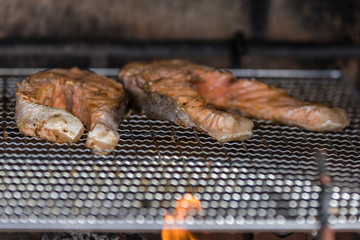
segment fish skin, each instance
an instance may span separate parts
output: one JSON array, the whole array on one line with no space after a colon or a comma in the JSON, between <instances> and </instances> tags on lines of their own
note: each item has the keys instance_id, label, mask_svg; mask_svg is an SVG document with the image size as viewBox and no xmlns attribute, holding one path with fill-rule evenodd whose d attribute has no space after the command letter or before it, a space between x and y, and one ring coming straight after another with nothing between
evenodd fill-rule
<instances>
[{"instance_id":1,"label":"fish skin","mask_svg":"<svg viewBox=\"0 0 360 240\"><path fill-rule=\"evenodd\" d=\"M249 138L253 135L252 131L253 125L252 121L242 117L235 113L229 113L215 109L206 103L206 102L191 85L186 71L174 69L172 63L158 61L160 62L148 63L141 62L131 63L120 70L119 74L119 78L123 83L125 88L129 93L131 100L132 107L136 110L152 118L167 120L186 127L192 127L205 132L220 142L225 142L235 140L245 140Z\"/></svg>"},{"instance_id":2,"label":"fish skin","mask_svg":"<svg viewBox=\"0 0 360 240\"><path fill-rule=\"evenodd\" d=\"M71 114L64 110L59 108L54 108L42 105L30 100L27 96L21 93L16 93L17 98L15 119L20 131L24 133L27 136L31 136L47 140L52 142L67 143L76 142L83 134L84 130L83 125L80 120Z\"/></svg>"},{"instance_id":3,"label":"fish skin","mask_svg":"<svg viewBox=\"0 0 360 240\"><path fill-rule=\"evenodd\" d=\"M107 112L103 112L101 118L97 119L96 123L93 123L87 137L85 145L89 148L93 149L100 153L103 150L110 150L115 148L120 138L120 136L117 131L120 122L115 120L114 116Z\"/></svg>"},{"instance_id":4,"label":"fish skin","mask_svg":"<svg viewBox=\"0 0 360 240\"><path fill-rule=\"evenodd\" d=\"M58 135L55 126L64 126L64 117L71 117L81 123L86 124L88 131L88 136L85 145L95 151L93 153L106 154L116 146L120 137L117 131L119 125L125 116L127 111L127 97L121 84L112 79L87 71L83 71L76 68L69 69L52 69L34 74L26 78L19 86L16 94L17 98L16 121L19 127L20 131L27 135L38 137L54 142L64 142L63 138L53 137ZM41 123L33 123L40 119L50 120L53 112L60 112L62 117L52 120L53 125L39 137L39 133L35 134L29 125L29 118L23 117L29 108L35 105L40 109L33 114L32 124L38 125ZM79 131L75 138L65 141L76 142L83 133L83 126L81 131Z\"/></svg>"}]
</instances>

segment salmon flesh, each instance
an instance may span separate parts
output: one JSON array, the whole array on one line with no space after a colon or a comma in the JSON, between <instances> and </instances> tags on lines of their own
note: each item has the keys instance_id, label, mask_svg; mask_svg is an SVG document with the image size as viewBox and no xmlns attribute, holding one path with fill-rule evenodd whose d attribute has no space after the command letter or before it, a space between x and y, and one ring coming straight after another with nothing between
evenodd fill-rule
<instances>
[{"instance_id":1,"label":"salmon flesh","mask_svg":"<svg viewBox=\"0 0 360 240\"><path fill-rule=\"evenodd\" d=\"M294 125L312 131L336 131L345 128L349 123L345 110L335 107L330 107L323 104L317 104L296 99L288 95L286 90L273 87L259 81L246 79L237 79L234 75L229 72L213 71L205 71L199 69L195 70L197 77L202 81L198 81L194 84L199 93L211 104L221 109L225 109L233 111L240 111L243 115L259 119L273 121L288 125Z\"/></svg>"},{"instance_id":2,"label":"salmon flesh","mask_svg":"<svg viewBox=\"0 0 360 240\"><path fill-rule=\"evenodd\" d=\"M191 71L192 66L185 62L173 60L175 61L159 61L150 63L140 62L130 63L120 70L119 77L130 96L132 107L136 110L152 118L167 120L186 127L192 127L205 132L220 142L236 140L244 140L250 138L252 135L253 124L251 120L247 119L236 113L230 113L216 109L208 104L206 101L192 85L193 76Z\"/></svg>"},{"instance_id":3,"label":"salmon flesh","mask_svg":"<svg viewBox=\"0 0 360 240\"><path fill-rule=\"evenodd\" d=\"M53 142L66 143L76 142L83 135L84 129L83 124L85 124L88 130L88 134L86 142L86 146L99 152L112 149L116 146L119 139L119 135L117 129L126 114L127 99L122 84L112 79L87 71L83 71L76 68L70 69L52 69L31 75L25 79L19 84L16 93L17 100L16 105L15 120L21 132L28 136L33 136Z\"/></svg>"}]
</instances>

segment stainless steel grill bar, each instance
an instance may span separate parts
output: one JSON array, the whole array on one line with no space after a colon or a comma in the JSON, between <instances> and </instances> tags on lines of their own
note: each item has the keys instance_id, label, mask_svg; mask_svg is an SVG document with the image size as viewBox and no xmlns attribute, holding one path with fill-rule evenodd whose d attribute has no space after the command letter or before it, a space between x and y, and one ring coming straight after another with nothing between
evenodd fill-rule
<instances>
[{"instance_id":1,"label":"stainless steel grill bar","mask_svg":"<svg viewBox=\"0 0 360 240\"><path fill-rule=\"evenodd\" d=\"M325 160L324 165L331 179L328 223L332 229L358 229L360 225L359 201L360 197L360 121L359 100L340 71L272 70L231 70L240 77L254 77L275 86L287 89L291 95L304 100L320 102L345 108L349 115L352 124L343 131L328 133L309 132L292 126L285 126L267 121L255 120L254 137L247 141L221 144L205 134L162 121L149 119L140 115L133 115L120 126L119 131L121 138L118 145L112 154L105 156L94 155L84 146L86 135L77 144L55 144L24 136L18 130L14 120L16 82L20 82L24 76L40 69L0 69L0 131L0 230L80 230L85 229L114 231L147 230L159 230L163 227L165 213L172 213L178 200L186 193L191 193L201 201L203 212L199 215L191 216L183 223L190 230L319 230L321 222L321 192L320 175L316 153L322 152ZM97 72L115 77L118 69L93 69Z\"/></svg>"}]
</instances>

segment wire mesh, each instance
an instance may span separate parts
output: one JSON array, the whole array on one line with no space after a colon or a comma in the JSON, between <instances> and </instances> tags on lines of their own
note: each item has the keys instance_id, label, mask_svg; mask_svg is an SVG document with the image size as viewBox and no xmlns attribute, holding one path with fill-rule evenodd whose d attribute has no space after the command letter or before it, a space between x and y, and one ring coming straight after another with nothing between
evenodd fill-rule
<instances>
[{"instance_id":1,"label":"wire mesh","mask_svg":"<svg viewBox=\"0 0 360 240\"><path fill-rule=\"evenodd\" d=\"M320 226L321 187L316 153L321 152L326 160L326 170L332 178L329 222L334 229L360 227L359 201L360 197L360 154L360 116L357 97L341 77L333 72L308 72L303 76L286 70L278 77L272 73L271 78L266 77L266 69L258 79L272 85L287 89L292 96L305 100L324 103L345 108L352 123L343 131L326 133L306 131L294 126L286 126L267 121L255 120L254 136L250 140L221 144L207 135L190 128L184 128L165 121L149 119L145 116L133 114L119 127L120 141L112 153L106 156L94 155L85 145L86 133L77 143L67 144L52 143L24 136L19 131L14 120L16 82L20 82L25 74L23 69L19 75L15 71L2 70L0 80L0 114L1 118L0 149L0 229L26 229L39 230L50 229L137 230L161 230L166 213L173 213L177 202L186 193L191 193L201 201L202 213L185 218L184 224L190 229L203 230L317 230Z\"/></svg>"}]
</instances>

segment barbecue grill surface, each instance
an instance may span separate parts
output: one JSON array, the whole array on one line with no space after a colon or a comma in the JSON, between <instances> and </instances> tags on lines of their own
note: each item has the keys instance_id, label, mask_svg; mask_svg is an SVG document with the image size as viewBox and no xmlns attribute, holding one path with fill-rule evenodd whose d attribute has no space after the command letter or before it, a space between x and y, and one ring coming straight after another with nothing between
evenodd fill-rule
<instances>
[{"instance_id":1,"label":"barbecue grill surface","mask_svg":"<svg viewBox=\"0 0 360 240\"><path fill-rule=\"evenodd\" d=\"M120 126L119 131L121 138L113 153L107 156L95 155L85 145L86 134L77 143L67 144L50 143L30 137L25 137L18 129L14 120L16 82L20 82L27 75L39 69L0 69L0 114L1 118L0 151L0 229L43 230L85 229L100 230L158 230L162 228L165 212L172 213L183 194L191 193L202 202L202 214L186 218L184 223L189 229L202 230L304 230L319 229L324 216L332 229L360 229L359 201L360 197L360 126L359 97L339 71L233 70L238 76L254 77L269 84L289 90L290 95L303 100L325 103L344 108L350 119L350 126L341 131L326 133L305 131L297 127L286 126L266 121L255 120L254 137L244 142L233 142L221 144L207 135L190 128L185 128L163 121L149 119L141 115L133 115ZM329 174L333 180L326 188L318 181L321 172ZM95 69L95 71L115 77L117 69Z\"/></svg>"}]
</instances>

